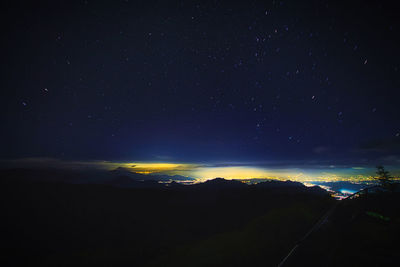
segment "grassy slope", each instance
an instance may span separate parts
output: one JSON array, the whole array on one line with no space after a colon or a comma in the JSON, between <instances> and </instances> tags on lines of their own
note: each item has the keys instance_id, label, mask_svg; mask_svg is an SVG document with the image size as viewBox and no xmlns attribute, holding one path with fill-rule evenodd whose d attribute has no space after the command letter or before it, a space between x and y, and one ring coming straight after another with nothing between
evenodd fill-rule
<instances>
[{"instance_id":1,"label":"grassy slope","mask_svg":"<svg viewBox=\"0 0 400 267\"><path fill-rule=\"evenodd\" d=\"M1 259L4 266L20 263L32 265L37 262L42 266L86 266L90 265L103 266L130 266L157 265L161 266L252 265L272 266L276 264L299 237L303 235L331 204L331 199L305 192L258 189L252 187L211 190L206 188L190 189L124 189L100 185L81 185L29 182L12 182L3 180L0 189L5 234L0 242L2 251L7 255Z\"/></svg>"}]
</instances>

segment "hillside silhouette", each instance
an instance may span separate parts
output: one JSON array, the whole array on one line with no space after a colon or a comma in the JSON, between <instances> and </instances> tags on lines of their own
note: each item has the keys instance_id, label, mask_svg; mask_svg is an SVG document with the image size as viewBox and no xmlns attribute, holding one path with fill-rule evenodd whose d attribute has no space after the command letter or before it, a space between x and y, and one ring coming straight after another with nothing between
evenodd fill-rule
<instances>
[{"instance_id":1,"label":"hillside silhouette","mask_svg":"<svg viewBox=\"0 0 400 267\"><path fill-rule=\"evenodd\" d=\"M56 171L7 170L1 172L0 185L3 236L1 240L1 248L6 256L2 258L1 266L29 265L52 266L277 266L291 248L336 202L326 191L318 187L307 187L300 183L272 181L249 185L238 181L219 178L192 185L184 185L174 182L165 184L154 180L137 180L123 175L100 179L98 183L93 183L94 179L87 178L87 183L78 182L69 175L86 176L77 172L67 174ZM306 253L294 255L306 263L309 259L303 257ZM329 237L333 238L337 225L329 231ZM56 179L59 174L65 179L59 181Z\"/></svg>"},{"instance_id":2,"label":"hillside silhouette","mask_svg":"<svg viewBox=\"0 0 400 267\"><path fill-rule=\"evenodd\" d=\"M307 263L307 266L397 266L399 262L398 252L400 248L399 240L400 234L400 208L397 203L400 203L399 184L394 184L395 192L383 192L377 186L371 188L379 190L374 193L364 193L363 191L353 197L338 202L332 213L327 219L322 222L321 227L310 235L307 239L297 243L298 245L296 252L291 255L283 266L298 266L299 262Z\"/></svg>"}]
</instances>

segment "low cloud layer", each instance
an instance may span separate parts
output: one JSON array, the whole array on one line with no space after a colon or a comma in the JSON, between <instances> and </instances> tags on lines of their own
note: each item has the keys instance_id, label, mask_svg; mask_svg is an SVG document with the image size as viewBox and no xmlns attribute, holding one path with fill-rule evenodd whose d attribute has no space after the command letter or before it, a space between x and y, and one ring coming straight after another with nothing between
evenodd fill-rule
<instances>
[{"instance_id":1,"label":"low cloud layer","mask_svg":"<svg viewBox=\"0 0 400 267\"><path fill-rule=\"evenodd\" d=\"M191 163L149 162L122 162L100 161L69 161L50 158L23 158L25 159L5 160L0 161L1 168L46 168L76 170L114 170L120 168L133 173L165 175L177 175L194 178L201 181L218 177L229 179L265 179L292 180L305 182L310 181L355 181L368 180L372 179L375 174L375 167L371 166L355 164L329 164L329 162L297 161L283 162L284 161L256 162L247 162ZM398 165L388 166L388 170L397 177L400 172L399 164Z\"/></svg>"}]
</instances>

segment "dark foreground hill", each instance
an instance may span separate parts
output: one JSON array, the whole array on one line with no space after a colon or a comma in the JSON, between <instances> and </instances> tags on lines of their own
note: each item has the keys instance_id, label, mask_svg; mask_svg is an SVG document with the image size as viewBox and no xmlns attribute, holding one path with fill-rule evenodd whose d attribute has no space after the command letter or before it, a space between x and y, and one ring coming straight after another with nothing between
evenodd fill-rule
<instances>
[{"instance_id":1,"label":"dark foreground hill","mask_svg":"<svg viewBox=\"0 0 400 267\"><path fill-rule=\"evenodd\" d=\"M229 181L218 179L201 184L184 186L176 183L165 185L152 182L135 186L138 181L131 183L125 178L117 178L116 184L75 184L37 179L27 179L27 172L23 176L13 177L11 172L3 172L0 181L2 238L0 242L2 255L0 266L16 266L22 264L26 266L223 266L276 266L294 244L332 205L334 200L317 188L308 188L300 184L284 182L268 182L251 186L235 181ZM129 183L128 187L120 186Z\"/></svg>"},{"instance_id":2,"label":"dark foreground hill","mask_svg":"<svg viewBox=\"0 0 400 267\"><path fill-rule=\"evenodd\" d=\"M299 266L299 262L306 266L400 266L400 194L397 192L375 192L377 193L362 194L358 197L341 201L332 209L332 213L323 223L320 228L303 241L298 243L298 247L285 263L285 266Z\"/></svg>"}]
</instances>

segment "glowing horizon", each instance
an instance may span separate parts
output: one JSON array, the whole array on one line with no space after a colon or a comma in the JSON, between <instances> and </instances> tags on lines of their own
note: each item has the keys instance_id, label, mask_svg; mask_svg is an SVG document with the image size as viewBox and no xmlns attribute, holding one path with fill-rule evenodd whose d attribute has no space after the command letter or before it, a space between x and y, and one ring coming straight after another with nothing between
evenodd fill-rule
<instances>
[{"instance_id":1,"label":"glowing horizon","mask_svg":"<svg viewBox=\"0 0 400 267\"><path fill-rule=\"evenodd\" d=\"M346 181L357 182L374 180L375 171L375 167L345 166L328 166L310 165L304 166L300 165L297 167L291 165L287 167L283 166L277 167L264 165L260 166L249 163L220 163L216 164L194 163L160 162L123 162L101 161L68 161L51 158L24 158L26 159L8 160L4 160L0 161L3 165L17 167L40 168L47 167L64 169L81 170L95 169L111 171L120 168L130 172L149 175L153 174L170 175L170 176L177 175L193 178L200 182L211 179L218 178L246 180L251 179L262 179L289 180L303 182L315 181L326 182ZM399 166L387 166L390 173L399 179L400 170Z\"/></svg>"},{"instance_id":2,"label":"glowing horizon","mask_svg":"<svg viewBox=\"0 0 400 267\"><path fill-rule=\"evenodd\" d=\"M204 181L217 178L244 180L253 179L262 179L289 180L302 182L317 181L324 182L347 181L357 182L364 181L371 181L375 179L371 175L375 173L375 168L359 167L337 168L332 167L315 169L311 168L274 168L250 166L212 166L205 164L183 163L147 162L120 163L119 166L135 173L149 174L179 175L193 178L199 181ZM113 168L119 163L112 163Z\"/></svg>"}]
</instances>

